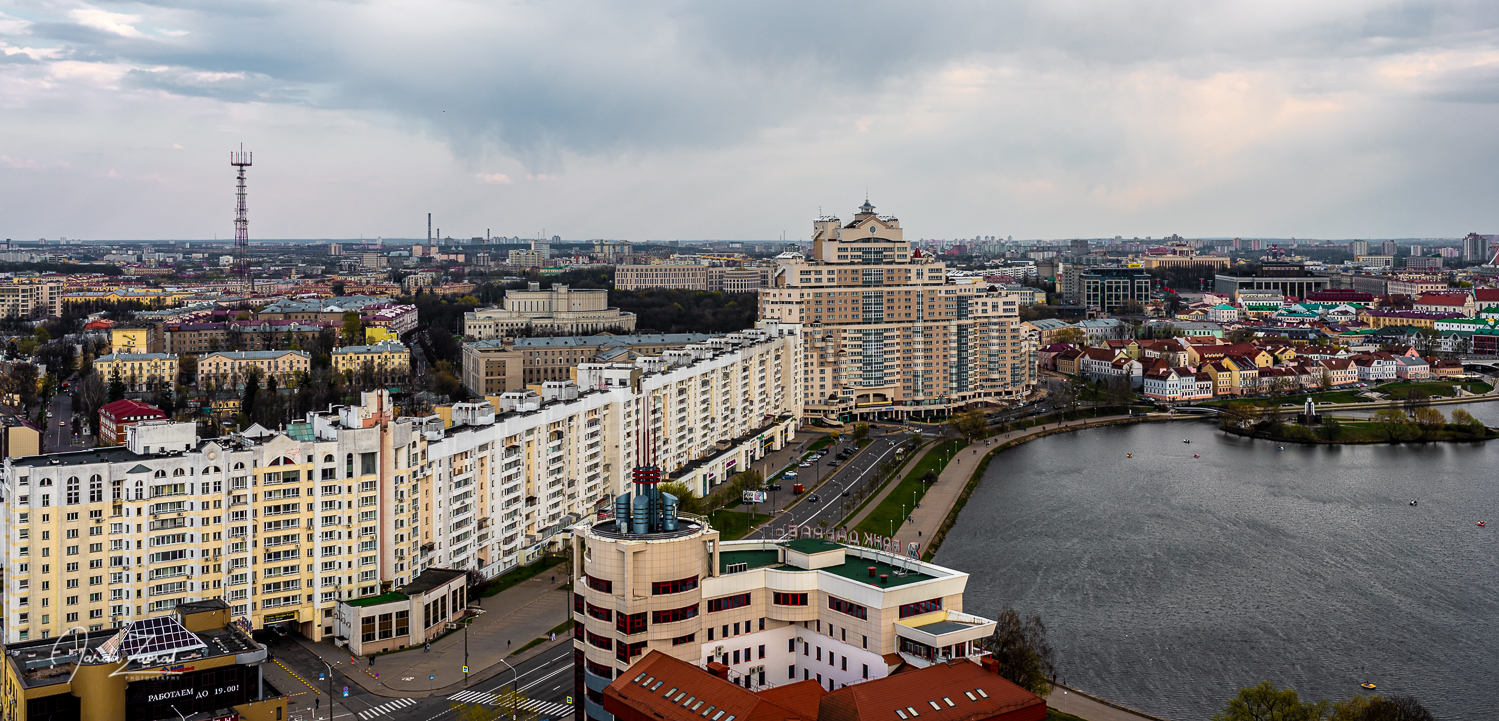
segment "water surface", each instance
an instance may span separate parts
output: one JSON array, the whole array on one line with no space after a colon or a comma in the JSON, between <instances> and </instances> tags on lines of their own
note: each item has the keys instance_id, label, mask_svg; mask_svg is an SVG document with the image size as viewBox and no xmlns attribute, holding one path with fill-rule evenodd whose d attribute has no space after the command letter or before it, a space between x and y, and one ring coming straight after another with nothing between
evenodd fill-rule
<instances>
[{"instance_id":1,"label":"water surface","mask_svg":"<svg viewBox=\"0 0 1499 721\"><path fill-rule=\"evenodd\" d=\"M1060 675L1080 688L1170 719L1206 719L1241 687L1267 680L1297 688L1305 698L1342 698L1359 692L1359 682L1374 681L1382 692L1417 695L1440 719L1490 719L1499 707L1499 489L1499 443L1337 447L1285 445L1226 436L1207 423L1156 423L1049 436L997 456L934 561L972 573L965 595L965 610L991 617L1005 604L1042 615L1058 653Z\"/></svg>"}]
</instances>

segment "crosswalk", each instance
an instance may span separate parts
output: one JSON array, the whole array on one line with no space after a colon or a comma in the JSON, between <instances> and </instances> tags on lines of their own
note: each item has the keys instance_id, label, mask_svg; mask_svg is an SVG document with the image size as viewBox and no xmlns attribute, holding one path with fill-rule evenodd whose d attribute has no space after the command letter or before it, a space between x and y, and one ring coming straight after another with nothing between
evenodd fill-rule
<instances>
[{"instance_id":1,"label":"crosswalk","mask_svg":"<svg viewBox=\"0 0 1499 721\"><path fill-rule=\"evenodd\" d=\"M520 710L533 712L543 719L560 719L572 714L574 710L573 706L565 703L544 701L536 699L527 699L520 705ZM497 701L496 695L490 692L476 691L462 691L447 698L452 702L485 704L494 705Z\"/></svg>"},{"instance_id":2,"label":"crosswalk","mask_svg":"<svg viewBox=\"0 0 1499 721\"><path fill-rule=\"evenodd\" d=\"M415 699L407 698L401 698L372 708L358 713L357 716L362 721L366 721L418 703Z\"/></svg>"}]
</instances>

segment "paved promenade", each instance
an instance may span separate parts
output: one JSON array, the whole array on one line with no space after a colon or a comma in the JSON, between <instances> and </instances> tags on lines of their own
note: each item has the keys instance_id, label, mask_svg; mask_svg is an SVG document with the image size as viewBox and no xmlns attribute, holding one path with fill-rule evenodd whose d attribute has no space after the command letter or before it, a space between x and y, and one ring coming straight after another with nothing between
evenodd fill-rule
<instances>
[{"instance_id":1,"label":"paved promenade","mask_svg":"<svg viewBox=\"0 0 1499 721\"><path fill-rule=\"evenodd\" d=\"M514 656L510 654L535 639L546 637L551 629L568 620L571 609L571 595L560 587L568 581L561 567L556 567L490 598L474 599L484 611L468 629L468 661L471 679L482 678L505 668L502 659L513 665L559 643L571 643L570 633L559 633L556 639ZM464 680L465 634L460 630L432 643L430 653L420 647L376 657L372 667L364 657L354 661L347 650L326 642L316 643L297 637L296 641L312 653L333 663L339 671L372 693L392 697L420 697L463 689Z\"/></svg>"}]
</instances>

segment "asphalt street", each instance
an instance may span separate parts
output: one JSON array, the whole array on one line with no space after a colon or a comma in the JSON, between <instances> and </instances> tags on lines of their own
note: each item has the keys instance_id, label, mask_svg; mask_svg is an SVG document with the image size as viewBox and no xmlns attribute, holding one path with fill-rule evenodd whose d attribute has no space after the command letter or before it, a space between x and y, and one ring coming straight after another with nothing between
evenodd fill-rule
<instances>
[{"instance_id":1,"label":"asphalt street","mask_svg":"<svg viewBox=\"0 0 1499 721\"><path fill-rule=\"evenodd\" d=\"M559 721L573 716L573 707L582 703L569 704L573 680L572 647L570 643L562 643L516 665L513 672L502 665L499 671L486 677L471 679L466 687L439 689L430 698L386 697L371 693L344 678L347 673L365 673L369 667L364 661L354 662L346 655L322 660L297 643L284 640L271 647L274 660L266 675L285 693L291 694L288 721L310 721L395 719L425 721L455 717L453 705L464 703L477 703L493 709L494 694L513 687L528 699L524 706L537 714L536 721ZM332 665L333 712L330 720L328 665ZM379 661L372 671L379 671Z\"/></svg>"},{"instance_id":2,"label":"asphalt street","mask_svg":"<svg viewBox=\"0 0 1499 721\"><path fill-rule=\"evenodd\" d=\"M85 448L91 445L84 437L74 440L72 428L72 394L60 393L51 400L44 424L43 435L44 452L60 452Z\"/></svg>"},{"instance_id":3,"label":"asphalt street","mask_svg":"<svg viewBox=\"0 0 1499 721\"><path fill-rule=\"evenodd\" d=\"M793 469L799 473L795 480L776 480L771 483L781 483L782 489L769 498L779 509L795 502L753 536L757 538L770 538L774 528L800 524L815 524L824 519L833 526L856 508L860 497L859 490L870 484L880 464L894 458L895 452L913 432L921 432L928 437L935 437L936 432L901 426L883 426L871 434L872 444L833 470L827 466L836 453L827 454L811 467ZM791 485L796 482L807 484L807 490L798 498L791 495Z\"/></svg>"}]
</instances>

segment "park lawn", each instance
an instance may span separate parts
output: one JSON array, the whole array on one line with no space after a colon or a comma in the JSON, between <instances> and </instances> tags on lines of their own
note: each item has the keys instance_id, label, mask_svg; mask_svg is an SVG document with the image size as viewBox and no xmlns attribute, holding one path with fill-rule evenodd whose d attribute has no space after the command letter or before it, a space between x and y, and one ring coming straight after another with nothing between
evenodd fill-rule
<instances>
[{"instance_id":1,"label":"park lawn","mask_svg":"<svg viewBox=\"0 0 1499 721\"><path fill-rule=\"evenodd\" d=\"M885 498L855 529L867 533L887 534L904 522L905 513L909 513L913 496L918 503L928 488L920 479L930 470L940 475L947 462L947 454L950 450L954 455L965 446L966 442L960 439L949 439L931 447L912 469Z\"/></svg>"},{"instance_id":2,"label":"park lawn","mask_svg":"<svg viewBox=\"0 0 1499 721\"><path fill-rule=\"evenodd\" d=\"M493 596L519 583L530 579L558 565L564 563L566 559L562 556L547 556L529 565L519 567L505 573L486 584L480 590L478 595L485 597Z\"/></svg>"},{"instance_id":3,"label":"park lawn","mask_svg":"<svg viewBox=\"0 0 1499 721\"><path fill-rule=\"evenodd\" d=\"M720 541L727 541L738 540L749 534L750 530L769 520L769 514L757 513L752 514L735 510L721 509L710 514L710 524L720 532Z\"/></svg>"},{"instance_id":4,"label":"park lawn","mask_svg":"<svg viewBox=\"0 0 1499 721\"><path fill-rule=\"evenodd\" d=\"M1453 385L1458 385L1472 393L1477 394L1487 393L1493 389L1492 385L1482 382L1472 382L1455 384L1451 382L1431 381L1416 382L1406 381L1399 381L1379 386L1376 390L1395 400L1405 400L1411 391L1418 389L1424 391L1431 397L1454 397Z\"/></svg>"},{"instance_id":5,"label":"park lawn","mask_svg":"<svg viewBox=\"0 0 1499 721\"><path fill-rule=\"evenodd\" d=\"M831 434L826 434L809 445L807 449L810 453L831 446L835 441Z\"/></svg>"}]
</instances>

